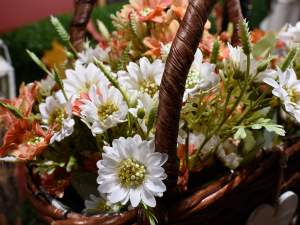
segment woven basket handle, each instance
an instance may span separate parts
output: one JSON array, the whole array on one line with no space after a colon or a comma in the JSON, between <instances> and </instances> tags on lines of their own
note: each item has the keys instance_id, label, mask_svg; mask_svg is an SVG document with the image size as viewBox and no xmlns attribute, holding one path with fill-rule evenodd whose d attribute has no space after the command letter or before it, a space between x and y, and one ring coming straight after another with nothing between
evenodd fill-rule
<instances>
[{"instance_id":1,"label":"woven basket handle","mask_svg":"<svg viewBox=\"0 0 300 225\"><path fill-rule=\"evenodd\" d=\"M70 28L70 32L71 42L75 48L75 49L79 51L83 49L82 48L86 35L86 27L89 20L91 16L92 10L96 1L97 0L75 0L75 9L73 17L71 23Z\"/></svg>"},{"instance_id":2,"label":"woven basket handle","mask_svg":"<svg viewBox=\"0 0 300 225\"><path fill-rule=\"evenodd\" d=\"M233 23L234 27L234 29L231 41L232 44L235 45L239 44L238 30L238 26L239 22L243 17L241 9L240 0L226 0L225 3L225 9L227 12L228 17L229 21Z\"/></svg>"},{"instance_id":3,"label":"woven basket handle","mask_svg":"<svg viewBox=\"0 0 300 225\"><path fill-rule=\"evenodd\" d=\"M177 182L178 172L178 162L176 153L179 122L180 114L187 75L194 59L194 55L195 53L203 33L205 24L216 0L190 0L186 13L174 40L167 60L159 92L159 100L158 117L156 125L155 143L156 147L156 151L167 153L169 157L168 161L165 166L166 172L168 176L166 183L168 190L167 196L172 193ZM240 12L239 4L231 3L233 12ZM238 24L239 17L237 14L235 24ZM235 2L239 0L234 0Z\"/></svg>"}]
</instances>

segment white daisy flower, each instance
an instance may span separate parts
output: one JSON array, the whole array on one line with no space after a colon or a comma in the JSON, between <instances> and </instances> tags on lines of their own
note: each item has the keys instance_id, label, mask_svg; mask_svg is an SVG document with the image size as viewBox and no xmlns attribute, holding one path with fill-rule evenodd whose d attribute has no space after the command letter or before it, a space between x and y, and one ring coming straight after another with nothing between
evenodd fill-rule
<instances>
[{"instance_id":1,"label":"white daisy flower","mask_svg":"<svg viewBox=\"0 0 300 225\"><path fill-rule=\"evenodd\" d=\"M287 25L286 29L278 34L279 39L280 39L285 42L288 46L292 47L292 45L296 44L300 44L300 21L296 23L295 26L290 25Z\"/></svg>"},{"instance_id":2,"label":"white daisy flower","mask_svg":"<svg viewBox=\"0 0 300 225\"><path fill-rule=\"evenodd\" d=\"M56 83L52 77L48 76L46 78L41 80L39 83L39 91L42 96L47 96L51 95L51 92Z\"/></svg>"},{"instance_id":3,"label":"white daisy flower","mask_svg":"<svg viewBox=\"0 0 300 225\"><path fill-rule=\"evenodd\" d=\"M105 197L104 196L100 196L98 197L92 194L88 196L90 198L84 201L85 207L84 212L89 213L97 213L101 212L105 213L106 212L116 212L120 211L121 206L117 204L111 204L108 202L107 202Z\"/></svg>"},{"instance_id":4,"label":"white daisy flower","mask_svg":"<svg viewBox=\"0 0 300 225\"><path fill-rule=\"evenodd\" d=\"M186 83L186 90L184 96L184 101L186 100L188 95L192 95L197 92L201 90L207 90L215 86L219 81L219 77L215 72L215 65L209 63L203 62L203 57L202 53L200 49L197 49L197 50L194 57L194 61L189 72Z\"/></svg>"},{"instance_id":5,"label":"white daisy flower","mask_svg":"<svg viewBox=\"0 0 300 225\"><path fill-rule=\"evenodd\" d=\"M119 81L130 91L136 91L146 93L152 97L158 92L159 87L163 73L165 65L161 60L157 59L152 64L145 56L139 60L139 64L137 64L132 62L131 61L127 67L127 71L119 71L118 73Z\"/></svg>"},{"instance_id":6,"label":"white daisy flower","mask_svg":"<svg viewBox=\"0 0 300 225\"><path fill-rule=\"evenodd\" d=\"M246 72L247 68L247 57L240 46L234 47L230 44L228 42L229 55L230 59L233 64L234 68L242 72ZM257 71L257 61L254 59L252 55L250 57L250 75L255 75Z\"/></svg>"},{"instance_id":7,"label":"white daisy flower","mask_svg":"<svg viewBox=\"0 0 300 225\"><path fill-rule=\"evenodd\" d=\"M94 62L94 58L95 58L103 62L109 62L109 53L111 50L110 48L106 48L104 49L97 45L95 48L90 47L89 42L86 42L84 45L84 49L82 52L78 53L78 58L77 63L85 65L89 64Z\"/></svg>"},{"instance_id":8,"label":"white daisy flower","mask_svg":"<svg viewBox=\"0 0 300 225\"><path fill-rule=\"evenodd\" d=\"M284 72L282 72L279 68L277 69L278 73L278 81L274 79L270 78L265 78L263 81L269 85L273 88L272 92L274 96L278 97L282 102L286 111L294 116L297 121L300 122L300 80L297 80L296 72L292 69L288 69Z\"/></svg>"},{"instance_id":9,"label":"white daisy flower","mask_svg":"<svg viewBox=\"0 0 300 225\"><path fill-rule=\"evenodd\" d=\"M104 85L99 83L99 89L95 86L92 87L88 95L90 99L82 99L82 103L83 103L80 107L80 114L82 121L86 123L90 128L94 136L95 135L100 134L108 129L113 127L120 123L125 122L128 110L127 105L119 91L115 87L111 87L110 88L108 84Z\"/></svg>"},{"instance_id":10,"label":"white daisy flower","mask_svg":"<svg viewBox=\"0 0 300 225\"><path fill-rule=\"evenodd\" d=\"M72 109L71 102L66 102L66 101L62 93L62 91L58 91L54 96L50 96L46 98L45 103L41 103L39 106L39 110L41 114L42 120L47 126L53 127L55 132L50 141L50 143L52 143L56 141L60 142L61 141L65 138L69 136L73 133L75 121L72 117Z\"/></svg>"},{"instance_id":11,"label":"white daisy flower","mask_svg":"<svg viewBox=\"0 0 300 225\"><path fill-rule=\"evenodd\" d=\"M90 89L95 84L98 88L101 82L102 83L107 84L108 82L107 78L104 75L94 64L91 63L86 67L79 64L75 64L75 70L71 69L66 70L66 79L63 80L64 88L68 98L72 98L73 99L79 97L81 93L88 93Z\"/></svg>"},{"instance_id":12,"label":"white daisy flower","mask_svg":"<svg viewBox=\"0 0 300 225\"><path fill-rule=\"evenodd\" d=\"M263 82L264 79L268 78L276 80L278 79L278 71L273 69L268 69L264 71L259 73L255 79L255 82Z\"/></svg>"},{"instance_id":13,"label":"white daisy flower","mask_svg":"<svg viewBox=\"0 0 300 225\"><path fill-rule=\"evenodd\" d=\"M132 207L137 207L141 201L142 202L151 207L155 207L156 203L155 196L161 197L166 190L166 187L162 180L166 179L167 176L162 166L167 160L167 155L158 152L154 152L154 140L148 141L142 140L139 134L126 139L122 137L113 141L112 147L105 146L102 156L102 160L98 161L97 165L99 169L98 171L99 175L97 181L99 185L98 190L100 193L107 194L108 202L115 203L119 202L124 205L129 201L130 201Z\"/></svg>"}]
</instances>

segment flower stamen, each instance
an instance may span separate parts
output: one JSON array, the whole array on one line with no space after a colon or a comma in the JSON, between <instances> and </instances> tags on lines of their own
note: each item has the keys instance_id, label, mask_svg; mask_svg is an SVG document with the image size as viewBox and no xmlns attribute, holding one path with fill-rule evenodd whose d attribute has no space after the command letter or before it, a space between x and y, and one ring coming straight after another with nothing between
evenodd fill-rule
<instances>
[{"instance_id":1,"label":"flower stamen","mask_svg":"<svg viewBox=\"0 0 300 225\"><path fill-rule=\"evenodd\" d=\"M131 159L127 159L122 161L119 167L119 171L118 175L121 183L124 187L131 187L135 188L141 185L145 179L146 173L146 169L144 165L135 160Z\"/></svg>"},{"instance_id":2,"label":"flower stamen","mask_svg":"<svg viewBox=\"0 0 300 225\"><path fill-rule=\"evenodd\" d=\"M155 82L154 80L147 80L143 81L140 85L140 90L141 92L149 94L152 98L158 90L158 86Z\"/></svg>"},{"instance_id":3,"label":"flower stamen","mask_svg":"<svg viewBox=\"0 0 300 225\"><path fill-rule=\"evenodd\" d=\"M111 102L107 102L107 103L102 105L99 109L98 111L98 115L101 120L105 120L108 116L112 115L114 112L118 111L118 107L113 103Z\"/></svg>"}]
</instances>

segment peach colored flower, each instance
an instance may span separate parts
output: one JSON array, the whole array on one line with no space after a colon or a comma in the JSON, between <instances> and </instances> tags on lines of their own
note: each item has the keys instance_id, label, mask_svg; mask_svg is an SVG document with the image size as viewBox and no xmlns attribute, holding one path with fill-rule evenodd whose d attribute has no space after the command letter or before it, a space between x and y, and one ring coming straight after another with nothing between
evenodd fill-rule
<instances>
[{"instance_id":1,"label":"peach colored flower","mask_svg":"<svg viewBox=\"0 0 300 225\"><path fill-rule=\"evenodd\" d=\"M32 83L27 85L23 84L21 86L19 90L19 95L16 99L12 100L5 99L1 100L1 101L18 109L19 109L22 114L22 115L26 117L30 115L32 110L33 105L37 99L38 87L36 83ZM0 122L7 128L13 124L16 119L16 117L8 110L2 107L0 107Z\"/></svg>"},{"instance_id":2,"label":"peach colored flower","mask_svg":"<svg viewBox=\"0 0 300 225\"><path fill-rule=\"evenodd\" d=\"M182 19L185 13L186 9L188 5L188 0L173 0L172 3L171 9L178 18Z\"/></svg>"},{"instance_id":3,"label":"peach colored flower","mask_svg":"<svg viewBox=\"0 0 300 225\"><path fill-rule=\"evenodd\" d=\"M0 149L0 156L10 155L14 156L20 160L32 160L36 156L40 155L47 147L49 142L52 135L50 130L47 134L36 121L32 122L27 120L21 119L14 122L10 127L4 136L3 145Z\"/></svg>"},{"instance_id":4,"label":"peach colored flower","mask_svg":"<svg viewBox=\"0 0 300 225\"><path fill-rule=\"evenodd\" d=\"M156 28L151 31L151 36L144 38L143 42L144 44L149 50L145 52L145 55L148 55L153 57L157 57L161 55L161 51L160 51L162 44L167 44L173 41L179 27L179 23L177 20L173 20L166 26L160 26L162 25L155 27Z\"/></svg>"},{"instance_id":5,"label":"peach colored flower","mask_svg":"<svg viewBox=\"0 0 300 225\"><path fill-rule=\"evenodd\" d=\"M171 5L172 1L173 0L130 0L130 5L135 9L138 14L141 21L152 21L158 23L163 23L165 14L164 10Z\"/></svg>"}]
</instances>

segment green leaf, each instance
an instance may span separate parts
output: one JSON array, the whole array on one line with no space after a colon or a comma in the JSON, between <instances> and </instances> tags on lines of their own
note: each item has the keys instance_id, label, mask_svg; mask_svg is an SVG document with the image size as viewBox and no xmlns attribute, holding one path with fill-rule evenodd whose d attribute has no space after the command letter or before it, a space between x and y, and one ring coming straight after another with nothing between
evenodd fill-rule
<instances>
[{"instance_id":1,"label":"green leaf","mask_svg":"<svg viewBox=\"0 0 300 225\"><path fill-rule=\"evenodd\" d=\"M267 56L274 48L276 44L276 35L273 33L268 33L259 41L254 45L253 49L253 53L254 57L263 57L263 58Z\"/></svg>"},{"instance_id":2,"label":"green leaf","mask_svg":"<svg viewBox=\"0 0 300 225\"><path fill-rule=\"evenodd\" d=\"M48 75L54 79L53 74L54 73L52 73L48 70L46 66L34 53L29 50L26 50L27 53L34 62Z\"/></svg>"},{"instance_id":3,"label":"green leaf","mask_svg":"<svg viewBox=\"0 0 300 225\"><path fill-rule=\"evenodd\" d=\"M97 25L100 32L106 41L109 41L110 37L110 34L107 28L103 22L101 20L97 20Z\"/></svg>"},{"instance_id":4,"label":"green leaf","mask_svg":"<svg viewBox=\"0 0 300 225\"><path fill-rule=\"evenodd\" d=\"M11 105L5 103L1 101L0 102L0 106L5 108L11 112L12 114L18 118L22 118L24 117L21 111L15 107Z\"/></svg>"},{"instance_id":5,"label":"green leaf","mask_svg":"<svg viewBox=\"0 0 300 225\"><path fill-rule=\"evenodd\" d=\"M57 84L62 91L63 94L66 100L67 102L68 100L68 98L65 92L63 83L59 75L59 74L58 70L56 66L54 66L54 72L55 70L54 75L54 79Z\"/></svg>"},{"instance_id":6,"label":"green leaf","mask_svg":"<svg viewBox=\"0 0 300 225\"><path fill-rule=\"evenodd\" d=\"M237 139L238 140L246 138L247 134L244 126L239 126L235 134L234 135L234 139Z\"/></svg>"},{"instance_id":7,"label":"green leaf","mask_svg":"<svg viewBox=\"0 0 300 225\"><path fill-rule=\"evenodd\" d=\"M251 151L255 148L256 144L257 143L255 138L254 137L253 133L249 130L246 130L246 138L243 140L244 144L243 152L246 153L250 152Z\"/></svg>"},{"instance_id":8,"label":"green leaf","mask_svg":"<svg viewBox=\"0 0 300 225\"><path fill-rule=\"evenodd\" d=\"M286 68L287 70L289 66L291 66L297 54L297 50L298 52L297 48L292 48L289 52L287 56L283 62L281 66L281 70L284 71L286 71Z\"/></svg>"},{"instance_id":9,"label":"green leaf","mask_svg":"<svg viewBox=\"0 0 300 225\"><path fill-rule=\"evenodd\" d=\"M148 134L149 134L152 128L153 128L157 118L158 105L156 103L150 111L147 124L147 130Z\"/></svg>"},{"instance_id":10,"label":"green leaf","mask_svg":"<svg viewBox=\"0 0 300 225\"><path fill-rule=\"evenodd\" d=\"M66 170L67 172L71 172L73 169L77 168L78 164L77 166L77 161L75 157L74 156L70 156L69 160L66 166Z\"/></svg>"}]
</instances>

